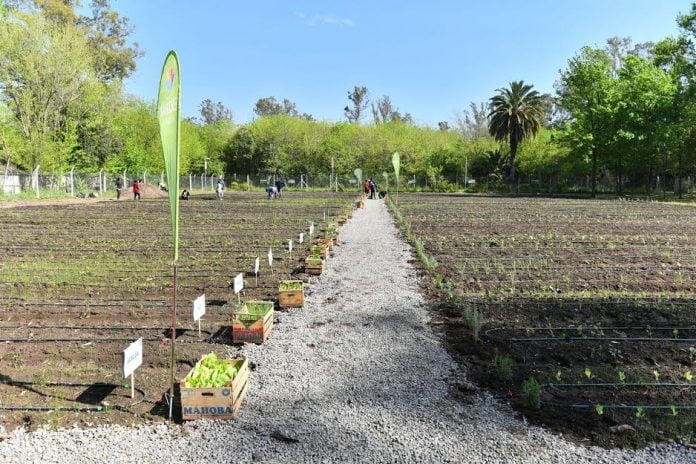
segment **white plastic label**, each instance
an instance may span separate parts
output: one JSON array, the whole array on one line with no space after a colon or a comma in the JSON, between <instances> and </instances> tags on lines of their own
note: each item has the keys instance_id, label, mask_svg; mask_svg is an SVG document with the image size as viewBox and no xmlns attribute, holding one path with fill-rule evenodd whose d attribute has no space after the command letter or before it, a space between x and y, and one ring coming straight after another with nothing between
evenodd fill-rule
<instances>
[{"instance_id":1,"label":"white plastic label","mask_svg":"<svg viewBox=\"0 0 696 464\"><path fill-rule=\"evenodd\" d=\"M293 241L291 240L289 240L289 243L288 248L290 253L292 253L293 249Z\"/></svg>"},{"instance_id":2,"label":"white plastic label","mask_svg":"<svg viewBox=\"0 0 696 464\"><path fill-rule=\"evenodd\" d=\"M304 240L304 233L300 233L299 236L299 243L302 244Z\"/></svg>"},{"instance_id":3,"label":"white plastic label","mask_svg":"<svg viewBox=\"0 0 696 464\"><path fill-rule=\"evenodd\" d=\"M142 363L143 355L143 339L139 338L125 349L123 352L122 366L123 364L123 377L126 378L130 376Z\"/></svg>"},{"instance_id":4,"label":"white plastic label","mask_svg":"<svg viewBox=\"0 0 696 464\"><path fill-rule=\"evenodd\" d=\"M255 274L258 274L259 272L260 265L260 261L258 257L255 260L255 266L254 270Z\"/></svg>"},{"instance_id":5,"label":"white plastic label","mask_svg":"<svg viewBox=\"0 0 696 464\"><path fill-rule=\"evenodd\" d=\"M309 228L309 232L310 238L314 233L314 223L311 223Z\"/></svg>"},{"instance_id":6,"label":"white plastic label","mask_svg":"<svg viewBox=\"0 0 696 464\"><path fill-rule=\"evenodd\" d=\"M234 282L234 293L237 294L244 288L244 282L243 275L244 274L240 273L235 277Z\"/></svg>"},{"instance_id":7,"label":"white plastic label","mask_svg":"<svg viewBox=\"0 0 696 464\"><path fill-rule=\"evenodd\" d=\"M206 310L205 299L205 293L194 300L193 305L193 321L197 321L204 315Z\"/></svg>"},{"instance_id":8,"label":"white plastic label","mask_svg":"<svg viewBox=\"0 0 696 464\"><path fill-rule=\"evenodd\" d=\"M269 248L268 256L268 260L269 266L271 266L272 268L273 262L273 255L272 250L273 249Z\"/></svg>"}]
</instances>

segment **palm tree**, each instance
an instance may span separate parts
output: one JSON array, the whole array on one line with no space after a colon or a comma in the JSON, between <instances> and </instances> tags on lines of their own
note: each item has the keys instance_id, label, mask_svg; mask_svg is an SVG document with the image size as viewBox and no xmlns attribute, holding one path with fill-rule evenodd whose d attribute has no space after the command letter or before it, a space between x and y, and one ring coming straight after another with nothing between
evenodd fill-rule
<instances>
[{"instance_id":1,"label":"palm tree","mask_svg":"<svg viewBox=\"0 0 696 464\"><path fill-rule=\"evenodd\" d=\"M490 109L488 127L490 135L498 141L509 141L510 149L510 156L509 181L514 181L516 177L516 168L515 164L518 147L524 140L532 138L538 134L541 127L541 119L543 115L543 97L536 91L532 90L533 85L525 85L523 81L510 82L510 88L497 89L498 94L490 99Z\"/></svg>"}]
</instances>

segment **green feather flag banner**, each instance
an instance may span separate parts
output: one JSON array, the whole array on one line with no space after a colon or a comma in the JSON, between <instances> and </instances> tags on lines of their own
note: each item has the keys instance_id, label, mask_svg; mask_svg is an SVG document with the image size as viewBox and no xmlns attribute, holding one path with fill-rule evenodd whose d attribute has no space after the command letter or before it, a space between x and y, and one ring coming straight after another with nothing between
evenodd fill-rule
<instances>
[{"instance_id":1,"label":"green feather flag banner","mask_svg":"<svg viewBox=\"0 0 696 464\"><path fill-rule=\"evenodd\" d=\"M178 259L179 225L179 200L178 191L180 168L179 155L180 136L181 91L180 70L178 58L174 51L170 51L165 60L159 85L157 108L157 113L164 156L171 216L173 240L173 258L176 263Z\"/></svg>"}]
</instances>

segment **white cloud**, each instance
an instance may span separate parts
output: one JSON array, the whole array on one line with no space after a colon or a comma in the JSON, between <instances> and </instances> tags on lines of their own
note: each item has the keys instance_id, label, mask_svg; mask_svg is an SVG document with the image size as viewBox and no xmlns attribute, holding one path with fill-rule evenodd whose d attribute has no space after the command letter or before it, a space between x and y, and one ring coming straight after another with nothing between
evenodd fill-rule
<instances>
[{"instance_id":1,"label":"white cloud","mask_svg":"<svg viewBox=\"0 0 696 464\"><path fill-rule=\"evenodd\" d=\"M355 24L353 20L349 18L342 18L330 13L331 14L320 14L316 13L311 15L299 12L294 12L295 16L301 19L306 24L310 26L314 26L322 24L327 24L344 26L349 27L354 27Z\"/></svg>"}]
</instances>

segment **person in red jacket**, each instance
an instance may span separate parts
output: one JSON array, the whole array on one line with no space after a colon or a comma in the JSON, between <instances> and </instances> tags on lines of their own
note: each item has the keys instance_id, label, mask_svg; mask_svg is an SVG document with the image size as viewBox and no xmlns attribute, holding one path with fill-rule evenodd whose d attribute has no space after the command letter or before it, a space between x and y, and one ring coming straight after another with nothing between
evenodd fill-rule
<instances>
[{"instance_id":1,"label":"person in red jacket","mask_svg":"<svg viewBox=\"0 0 696 464\"><path fill-rule=\"evenodd\" d=\"M365 194L369 194L370 192L370 184L369 179L366 179L364 183L364 192Z\"/></svg>"},{"instance_id":2,"label":"person in red jacket","mask_svg":"<svg viewBox=\"0 0 696 464\"><path fill-rule=\"evenodd\" d=\"M139 180L135 179L137 180L134 180L132 188L133 188L134 200L139 200L141 195L141 186Z\"/></svg>"}]
</instances>

